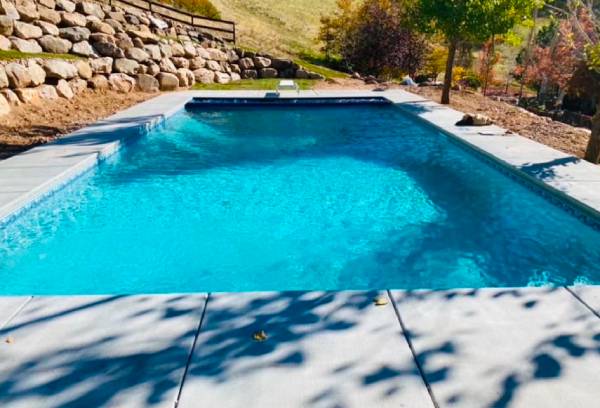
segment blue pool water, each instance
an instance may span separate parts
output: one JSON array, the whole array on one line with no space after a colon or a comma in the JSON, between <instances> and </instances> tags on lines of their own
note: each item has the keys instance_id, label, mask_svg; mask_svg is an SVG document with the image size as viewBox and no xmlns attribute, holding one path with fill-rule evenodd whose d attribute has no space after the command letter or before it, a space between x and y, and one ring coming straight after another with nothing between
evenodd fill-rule
<instances>
[{"instance_id":1,"label":"blue pool water","mask_svg":"<svg viewBox=\"0 0 600 408\"><path fill-rule=\"evenodd\" d=\"M323 107L278 107L208 108L181 112L157 129L131 143L112 158L31 209L3 228L0 238L0 294L93 294L273 290L476 287L587 283L600 283L600 233L484 162L443 135L410 118L393 106L331 106Z\"/></svg>"}]
</instances>

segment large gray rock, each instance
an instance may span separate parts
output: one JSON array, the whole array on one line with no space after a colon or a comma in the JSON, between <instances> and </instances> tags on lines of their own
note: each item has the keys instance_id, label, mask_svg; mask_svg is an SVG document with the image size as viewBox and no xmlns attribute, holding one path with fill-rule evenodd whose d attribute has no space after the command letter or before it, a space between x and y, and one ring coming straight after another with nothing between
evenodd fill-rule
<instances>
[{"instance_id":1,"label":"large gray rock","mask_svg":"<svg viewBox=\"0 0 600 408\"><path fill-rule=\"evenodd\" d=\"M4 95L0 94L0 116L10 113L11 107L10 103L8 101L5 97Z\"/></svg>"},{"instance_id":2,"label":"large gray rock","mask_svg":"<svg viewBox=\"0 0 600 408\"><path fill-rule=\"evenodd\" d=\"M199 68L204 68L206 64L206 60L200 57L196 57L190 60L189 61L189 68L192 70L201 69Z\"/></svg>"},{"instance_id":3,"label":"large gray rock","mask_svg":"<svg viewBox=\"0 0 600 408\"><path fill-rule=\"evenodd\" d=\"M7 51L11 49L12 48L12 44L10 40L4 36L2 35L0 35L0 50L5 51Z\"/></svg>"},{"instance_id":4,"label":"large gray rock","mask_svg":"<svg viewBox=\"0 0 600 408\"><path fill-rule=\"evenodd\" d=\"M72 42L77 43L75 42L87 41L90 37L90 32L88 28L82 27L70 27L66 28L59 28L60 33L60 37L67 39Z\"/></svg>"},{"instance_id":5,"label":"large gray rock","mask_svg":"<svg viewBox=\"0 0 600 408\"><path fill-rule=\"evenodd\" d=\"M169 73L174 74L177 72L177 69L171 60L167 58L163 58L160 62L159 65L161 72Z\"/></svg>"},{"instance_id":6,"label":"large gray rock","mask_svg":"<svg viewBox=\"0 0 600 408\"><path fill-rule=\"evenodd\" d=\"M294 63L289 59L277 59L277 58L271 60L271 67L276 69L279 71L287 70L293 67Z\"/></svg>"},{"instance_id":7,"label":"large gray rock","mask_svg":"<svg viewBox=\"0 0 600 408\"><path fill-rule=\"evenodd\" d=\"M68 82L64 80L59 80L56 86L56 90L59 96L66 99L71 99L74 97L74 93L70 86Z\"/></svg>"},{"instance_id":8,"label":"large gray rock","mask_svg":"<svg viewBox=\"0 0 600 408\"><path fill-rule=\"evenodd\" d=\"M72 64L66 61L62 60L54 59L49 60L44 60L44 69L48 78L63 79L70 79L74 77L78 74L77 68Z\"/></svg>"},{"instance_id":9,"label":"large gray rock","mask_svg":"<svg viewBox=\"0 0 600 408\"><path fill-rule=\"evenodd\" d=\"M196 48L193 43L189 42L185 42L187 43L183 44L184 50L184 56L188 58L192 58L196 56L197 56L197 52Z\"/></svg>"},{"instance_id":10,"label":"large gray rock","mask_svg":"<svg viewBox=\"0 0 600 408\"><path fill-rule=\"evenodd\" d=\"M6 99L11 106L18 106L22 104L22 102L19 98L15 92L9 89L2 89L0 92Z\"/></svg>"},{"instance_id":11,"label":"large gray rock","mask_svg":"<svg viewBox=\"0 0 600 408\"><path fill-rule=\"evenodd\" d=\"M226 84L230 82L231 81L231 77L227 74L222 72L214 72L214 81L217 83L222 84Z\"/></svg>"},{"instance_id":12,"label":"large gray rock","mask_svg":"<svg viewBox=\"0 0 600 408\"><path fill-rule=\"evenodd\" d=\"M90 60L90 65L92 70L94 74L108 74L112 73L113 59L109 57L102 58L98 58Z\"/></svg>"},{"instance_id":13,"label":"large gray rock","mask_svg":"<svg viewBox=\"0 0 600 408\"><path fill-rule=\"evenodd\" d=\"M60 10L63 10L67 12L74 12L76 8L76 7L75 3L74 3L69 0L56 0L56 8Z\"/></svg>"},{"instance_id":14,"label":"large gray rock","mask_svg":"<svg viewBox=\"0 0 600 408\"><path fill-rule=\"evenodd\" d=\"M159 65L154 63L155 62L148 62L146 66L147 68L147 69L146 73L150 75L155 76L160 72L160 67Z\"/></svg>"},{"instance_id":15,"label":"large gray rock","mask_svg":"<svg viewBox=\"0 0 600 408\"><path fill-rule=\"evenodd\" d=\"M37 86L42 84L45 82L46 76L45 70L37 64L35 63L31 63L28 68L31 79L31 85L33 86Z\"/></svg>"},{"instance_id":16,"label":"large gray rock","mask_svg":"<svg viewBox=\"0 0 600 408\"><path fill-rule=\"evenodd\" d=\"M263 68L259 70L259 77L262 78L277 78L278 74L278 72L276 69L272 68Z\"/></svg>"},{"instance_id":17,"label":"large gray rock","mask_svg":"<svg viewBox=\"0 0 600 408\"><path fill-rule=\"evenodd\" d=\"M41 87L33 88L27 88L15 89L14 91L22 102L26 104L36 104L40 103L41 99L40 94L40 89L44 90L45 86L54 89L51 85L42 85Z\"/></svg>"},{"instance_id":18,"label":"large gray rock","mask_svg":"<svg viewBox=\"0 0 600 408\"><path fill-rule=\"evenodd\" d=\"M106 42L95 42L93 46L99 55L107 57L118 58L124 58L125 55L122 49L112 43Z\"/></svg>"},{"instance_id":19,"label":"large gray rock","mask_svg":"<svg viewBox=\"0 0 600 408\"><path fill-rule=\"evenodd\" d=\"M241 80L241 77L239 73L232 72L231 74L230 72L231 80L232 82L236 82Z\"/></svg>"},{"instance_id":20,"label":"large gray rock","mask_svg":"<svg viewBox=\"0 0 600 408\"><path fill-rule=\"evenodd\" d=\"M10 63L5 66L5 71L8 79L9 85L12 89L19 88L26 88L32 84L32 80L28 68L18 63Z\"/></svg>"},{"instance_id":21,"label":"large gray rock","mask_svg":"<svg viewBox=\"0 0 600 408\"><path fill-rule=\"evenodd\" d=\"M97 56L96 52L95 51L91 45L86 41L80 41L82 42L75 43L72 48L71 53L82 56L89 57Z\"/></svg>"},{"instance_id":22,"label":"large gray rock","mask_svg":"<svg viewBox=\"0 0 600 408\"><path fill-rule=\"evenodd\" d=\"M116 73L110 75L108 79L109 88L118 92L122 93L126 93L131 92L134 88L136 84L135 80L129 76L125 74L121 73Z\"/></svg>"},{"instance_id":23,"label":"large gray rock","mask_svg":"<svg viewBox=\"0 0 600 408\"><path fill-rule=\"evenodd\" d=\"M111 11L107 13L107 16L111 19L117 21L121 23L125 23L127 22L125 18L125 13L121 11Z\"/></svg>"},{"instance_id":24,"label":"large gray rock","mask_svg":"<svg viewBox=\"0 0 600 408\"><path fill-rule=\"evenodd\" d=\"M5 70L4 67L0 66L0 89L3 88L7 88L9 85L9 83L7 75Z\"/></svg>"},{"instance_id":25,"label":"large gray rock","mask_svg":"<svg viewBox=\"0 0 600 408\"><path fill-rule=\"evenodd\" d=\"M254 65L257 69L268 68L271 64L271 60L267 58L261 57L256 57L253 59Z\"/></svg>"},{"instance_id":26,"label":"large gray rock","mask_svg":"<svg viewBox=\"0 0 600 408\"><path fill-rule=\"evenodd\" d=\"M135 47L131 39L127 34L123 33L117 33L115 36L115 42L118 47L124 50Z\"/></svg>"},{"instance_id":27,"label":"large gray rock","mask_svg":"<svg viewBox=\"0 0 600 408\"><path fill-rule=\"evenodd\" d=\"M253 69L244 69L246 70L242 70L241 77L244 79L256 79L258 76L258 71Z\"/></svg>"},{"instance_id":28,"label":"large gray rock","mask_svg":"<svg viewBox=\"0 0 600 408\"><path fill-rule=\"evenodd\" d=\"M240 58L239 57L235 50L229 49L226 54L227 56L227 61L230 62L235 62L239 61Z\"/></svg>"},{"instance_id":29,"label":"large gray rock","mask_svg":"<svg viewBox=\"0 0 600 408\"><path fill-rule=\"evenodd\" d=\"M207 51L211 60L219 61L219 62L228 60L227 59L227 55L225 53L218 49L214 48L209 48L205 51Z\"/></svg>"},{"instance_id":30,"label":"large gray rock","mask_svg":"<svg viewBox=\"0 0 600 408\"><path fill-rule=\"evenodd\" d=\"M139 74L136 78L136 88L142 92L151 93L158 92L160 88L159 82L154 76L145 74Z\"/></svg>"},{"instance_id":31,"label":"large gray rock","mask_svg":"<svg viewBox=\"0 0 600 408\"><path fill-rule=\"evenodd\" d=\"M15 21L14 26L13 34L18 37L22 39L36 39L42 37L43 33L41 28L35 25L19 21Z\"/></svg>"},{"instance_id":32,"label":"large gray rock","mask_svg":"<svg viewBox=\"0 0 600 408\"><path fill-rule=\"evenodd\" d=\"M177 89L179 85L179 80L176 75L171 73L161 72L156 76L159 82L160 90L163 91L172 91Z\"/></svg>"},{"instance_id":33,"label":"large gray rock","mask_svg":"<svg viewBox=\"0 0 600 408\"><path fill-rule=\"evenodd\" d=\"M155 44L159 42L159 37L158 37L154 34L148 31L136 30L131 30L127 33L132 37L138 38L141 40L146 44L146 43L151 44Z\"/></svg>"},{"instance_id":34,"label":"large gray rock","mask_svg":"<svg viewBox=\"0 0 600 408\"><path fill-rule=\"evenodd\" d=\"M61 17L59 13L60 12L55 11L55 10L44 7L38 7L38 12L40 16L40 20L48 22L56 25L60 23L61 21Z\"/></svg>"},{"instance_id":35,"label":"large gray rock","mask_svg":"<svg viewBox=\"0 0 600 408\"><path fill-rule=\"evenodd\" d=\"M172 48L169 44L165 43L160 43L158 46L160 50L162 57L166 58L170 58L173 57L173 53Z\"/></svg>"},{"instance_id":36,"label":"large gray rock","mask_svg":"<svg viewBox=\"0 0 600 408\"><path fill-rule=\"evenodd\" d=\"M9 36L13 34L14 24L15 20L7 16L1 14L0 19L0 35Z\"/></svg>"},{"instance_id":37,"label":"large gray rock","mask_svg":"<svg viewBox=\"0 0 600 408\"><path fill-rule=\"evenodd\" d=\"M90 43L99 43L106 42L111 43L117 45L116 38L113 36L102 33L92 33L89 38Z\"/></svg>"},{"instance_id":38,"label":"large gray rock","mask_svg":"<svg viewBox=\"0 0 600 408\"><path fill-rule=\"evenodd\" d=\"M40 5L50 9L54 9L56 7L56 3L55 0L37 0L38 6L38 11Z\"/></svg>"},{"instance_id":39,"label":"large gray rock","mask_svg":"<svg viewBox=\"0 0 600 408\"><path fill-rule=\"evenodd\" d=\"M78 13L61 12L61 25L68 27L85 27L87 23L86 17Z\"/></svg>"},{"instance_id":40,"label":"large gray rock","mask_svg":"<svg viewBox=\"0 0 600 408\"><path fill-rule=\"evenodd\" d=\"M41 47L36 40L30 39L32 40L26 40L15 37L9 37L12 44L12 48L24 53L40 53L43 51Z\"/></svg>"},{"instance_id":41,"label":"large gray rock","mask_svg":"<svg viewBox=\"0 0 600 408\"><path fill-rule=\"evenodd\" d=\"M183 45L179 43L175 42L171 44L170 43L171 47L172 56L175 57L181 57L185 56L185 51Z\"/></svg>"},{"instance_id":42,"label":"large gray rock","mask_svg":"<svg viewBox=\"0 0 600 408\"><path fill-rule=\"evenodd\" d=\"M176 68L188 68L190 67L190 63L188 59L183 57L174 57L171 59Z\"/></svg>"},{"instance_id":43,"label":"large gray rock","mask_svg":"<svg viewBox=\"0 0 600 408\"><path fill-rule=\"evenodd\" d=\"M139 67L139 63L135 60L123 58L117 58L114 62L114 72L126 74L130 75L134 75L138 73Z\"/></svg>"},{"instance_id":44,"label":"large gray rock","mask_svg":"<svg viewBox=\"0 0 600 408\"><path fill-rule=\"evenodd\" d=\"M51 53L55 53L64 54L69 53L72 47L72 43L65 39L59 37L55 37L51 35L46 35L41 38L38 41L44 51Z\"/></svg>"},{"instance_id":45,"label":"large gray rock","mask_svg":"<svg viewBox=\"0 0 600 408\"><path fill-rule=\"evenodd\" d=\"M239 61L239 65L242 70L249 70L254 68L254 63L252 59L250 58L241 58Z\"/></svg>"},{"instance_id":46,"label":"large gray rock","mask_svg":"<svg viewBox=\"0 0 600 408\"><path fill-rule=\"evenodd\" d=\"M51 35L57 37L58 37L60 33L58 28L56 25L45 21L39 20L35 22L36 25L41 28L43 34L46 35Z\"/></svg>"},{"instance_id":47,"label":"large gray rock","mask_svg":"<svg viewBox=\"0 0 600 408\"><path fill-rule=\"evenodd\" d=\"M104 22L100 21L89 21L86 26L92 32L97 33L101 33L109 35L115 35L115 29L110 25Z\"/></svg>"},{"instance_id":48,"label":"large gray rock","mask_svg":"<svg viewBox=\"0 0 600 408\"><path fill-rule=\"evenodd\" d=\"M123 27L121 23L115 20L109 19L107 19L103 21L105 23L111 27L116 32L123 32Z\"/></svg>"},{"instance_id":49,"label":"large gray rock","mask_svg":"<svg viewBox=\"0 0 600 408\"><path fill-rule=\"evenodd\" d=\"M179 81L179 87L187 88L193 86L195 82L195 76L193 72L188 69L184 68L180 68L179 70L178 68L176 75Z\"/></svg>"},{"instance_id":50,"label":"large gray rock","mask_svg":"<svg viewBox=\"0 0 600 408\"><path fill-rule=\"evenodd\" d=\"M197 50L197 56L206 60L212 59L208 51L203 47L198 47Z\"/></svg>"},{"instance_id":51,"label":"large gray rock","mask_svg":"<svg viewBox=\"0 0 600 408\"><path fill-rule=\"evenodd\" d=\"M7 0L0 0L0 14L2 14L14 20L18 20L20 17L18 12L13 2L11 2Z\"/></svg>"},{"instance_id":52,"label":"large gray rock","mask_svg":"<svg viewBox=\"0 0 600 408\"><path fill-rule=\"evenodd\" d=\"M105 14L100 4L92 2L83 1L77 4L78 11L86 15L94 16L102 20L105 18Z\"/></svg>"},{"instance_id":53,"label":"large gray rock","mask_svg":"<svg viewBox=\"0 0 600 408\"><path fill-rule=\"evenodd\" d=\"M34 89L36 89L37 90L39 98L42 100L55 100L59 98L59 96L55 87L51 85L42 85Z\"/></svg>"},{"instance_id":54,"label":"large gray rock","mask_svg":"<svg viewBox=\"0 0 600 408\"><path fill-rule=\"evenodd\" d=\"M39 19L39 15L36 4L32 1L28 0L21 1L16 3L15 6L19 15L21 20L25 22L31 22Z\"/></svg>"},{"instance_id":55,"label":"large gray rock","mask_svg":"<svg viewBox=\"0 0 600 408\"><path fill-rule=\"evenodd\" d=\"M216 61L210 60L206 62L206 68L211 70L214 71L221 71L222 69L222 67L220 63Z\"/></svg>"},{"instance_id":56,"label":"large gray rock","mask_svg":"<svg viewBox=\"0 0 600 408\"><path fill-rule=\"evenodd\" d=\"M86 80L91 79L92 75L93 77L93 72L90 63L87 61L81 60L77 60L79 61L74 62L74 66L75 66L78 72L78 76L83 79Z\"/></svg>"},{"instance_id":57,"label":"large gray rock","mask_svg":"<svg viewBox=\"0 0 600 408\"><path fill-rule=\"evenodd\" d=\"M100 90L104 89L107 89L109 85L108 83L108 79L103 75L94 75L88 82L88 86L92 89Z\"/></svg>"},{"instance_id":58,"label":"large gray rock","mask_svg":"<svg viewBox=\"0 0 600 408\"><path fill-rule=\"evenodd\" d=\"M147 61L150 57L148 53L142 49L133 47L134 48L130 48L125 51L125 56L130 59L134 60L141 63Z\"/></svg>"},{"instance_id":59,"label":"large gray rock","mask_svg":"<svg viewBox=\"0 0 600 408\"><path fill-rule=\"evenodd\" d=\"M161 52L161 51L158 45L149 44L143 46L143 49L148 53L150 58L155 61L159 61L163 58ZM169 57L164 57L167 58Z\"/></svg>"},{"instance_id":60,"label":"large gray rock","mask_svg":"<svg viewBox=\"0 0 600 408\"><path fill-rule=\"evenodd\" d=\"M88 87L88 83L86 80L79 78L76 78L72 79L68 82L74 94L79 94L84 91Z\"/></svg>"}]
</instances>

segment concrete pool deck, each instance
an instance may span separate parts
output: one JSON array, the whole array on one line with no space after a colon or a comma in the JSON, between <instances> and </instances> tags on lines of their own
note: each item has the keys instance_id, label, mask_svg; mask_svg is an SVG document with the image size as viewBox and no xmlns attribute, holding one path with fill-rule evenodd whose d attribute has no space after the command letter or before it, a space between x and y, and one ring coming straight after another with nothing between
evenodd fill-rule
<instances>
[{"instance_id":1,"label":"concrete pool deck","mask_svg":"<svg viewBox=\"0 0 600 408\"><path fill-rule=\"evenodd\" d=\"M600 397L600 317L597 313L600 288L584 287L578 298L567 288L544 288L429 291L236 293L153 296L24 297L0 299L0 406L7 407L190 407L516 407L594 407ZM253 341L253 333L263 330L268 338L261 342ZM372 300L382 295L389 303L378 307Z\"/></svg>"},{"instance_id":2,"label":"concrete pool deck","mask_svg":"<svg viewBox=\"0 0 600 408\"><path fill-rule=\"evenodd\" d=\"M584 407L596 406L600 397L600 287L577 287L432 291L390 291L372 292L208 294L152 296L0 297L0 407L196 407L200 406L255 407ZM50 144L41 146L0 162L0 223L61 186L117 149L121 141L177 112L193 96L263 97L266 92L191 92L166 93ZM592 216L600 212L600 168L494 126L461 129L453 125L463 114L400 90L381 92L302 91L301 97L383 96L413 114L461 140L496 161L510 167L584 209ZM269 338L263 342L253 341L252 334L263 329ZM379 295L388 296L388 304L375 307L373 299ZM297 97L295 91L282 96Z\"/></svg>"}]
</instances>

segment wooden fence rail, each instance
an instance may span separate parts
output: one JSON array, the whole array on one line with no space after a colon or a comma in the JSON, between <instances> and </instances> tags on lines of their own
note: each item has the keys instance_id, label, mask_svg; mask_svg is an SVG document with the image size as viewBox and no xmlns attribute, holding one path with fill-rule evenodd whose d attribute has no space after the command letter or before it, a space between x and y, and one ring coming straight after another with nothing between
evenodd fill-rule
<instances>
[{"instance_id":1,"label":"wooden fence rail","mask_svg":"<svg viewBox=\"0 0 600 408\"><path fill-rule=\"evenodd\" d=\"M149 0L108 0L109 5L121 6L123 5L154 13L168 19L183 23L198 29L203 32L207 32L228 42L236 43L236 24L232 21L217 19L201 16L178 9L165 4L159 3Z\"/></svg>"}]
</instances>

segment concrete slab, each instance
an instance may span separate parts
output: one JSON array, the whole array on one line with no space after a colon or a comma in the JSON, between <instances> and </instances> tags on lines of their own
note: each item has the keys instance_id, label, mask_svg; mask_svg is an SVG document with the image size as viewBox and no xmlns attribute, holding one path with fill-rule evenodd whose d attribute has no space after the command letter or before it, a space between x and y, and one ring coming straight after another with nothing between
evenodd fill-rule
<instances>
[{"instance_id":1,"label":"concrete slab","mask_svg":"<svg viewBox=\"0 0 600 408\"><path fill-rule=\"evenodd\" d=\"M579 286L573 286L569 288L572 292L584 302L600 316L600 286L594 286L583 285Z\"/></svg>"},{"instance_id":2,"label":"concrete slab","mask_svg":"<svg viewBox=\"0 0 600 408\"><path fill-rule=\"evenodd\" d=\"M206 295L171 295L167 296L96 297L60 297L34 298L0 333L3 338L10 337L13 341L0 343L0 407L97 407L101 406L138 407L172 407L174 403L206 300Z\"/></svg>"},{"instance_id":3,"label":"concrete slab","mask_svg":"<svg viewBox=\"0 0 600 408\"><path fill-rule=\"evenodd\" d=\"M600 375L600 320L564 289L505 289L404 292L392 292L401 316L408 331L418 359L440 407L589 407L597 405L599 396L598 379Z\"/></svg>"},{"instance_id":4,"label":"concrete slab","mask_svg":"<svg viewBox=\"0 0 600 408\"><path fill-rule=\"evenodd\" d=\"M401 330L391 303L378 307L373 305L374 293L280 293L211 295L190 368L183 387L179 408L205 407L244 407L248 408L311 407L431 407L432 403ZM269 338L263 342L253 341L252 334L263 329Z\"/></svg>"},{"instance_id":5,"label":"concrete slab","mask_svg":"<svg viewBox=\"0 0 600 408\"><path fill-rule=\"evenodd\" d=\"M28 296L24 296L22 297L0 297L0 330L7 325L10 321L32 298ZM0 341L2 341L1 337Z\"/></svg>"}]
</instances>

